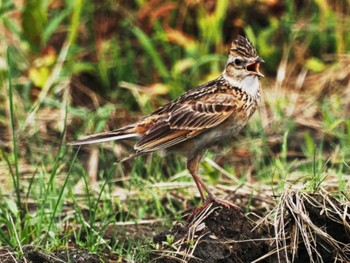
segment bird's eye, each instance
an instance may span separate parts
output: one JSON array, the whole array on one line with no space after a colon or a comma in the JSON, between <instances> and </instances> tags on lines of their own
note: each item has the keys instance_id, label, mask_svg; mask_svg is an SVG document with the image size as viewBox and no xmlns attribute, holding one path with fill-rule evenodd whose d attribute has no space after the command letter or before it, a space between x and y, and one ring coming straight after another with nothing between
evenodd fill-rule
<instances>
[{"instance_id":1,"label":"bird's eye","mask_svg":"<svg viewBox=\"0 0 350 263\"><path fill-rule=\"evenodd\" d=\"M234 64L237 66L242 66L243 65L243 61L241 59L237 58L235 59L234 60Z\"/></svg>"}]
</instances>

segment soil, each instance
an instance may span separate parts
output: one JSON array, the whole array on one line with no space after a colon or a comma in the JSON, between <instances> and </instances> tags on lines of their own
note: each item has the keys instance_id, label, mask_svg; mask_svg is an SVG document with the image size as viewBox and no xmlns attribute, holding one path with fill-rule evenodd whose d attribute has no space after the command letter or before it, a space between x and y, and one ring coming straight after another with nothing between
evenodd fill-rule
<instances>
[{"instance_id":1,"label":"soil","mask_svg":"<svg viewBox=\"0 0 350 263\"><path fill-rule=\"evenodd\" d=\"M170 231L166 231L159 234L154 237L154 243L158 244L160 248L155 254L155 260L159 263L172 263L179 262L179 257L186 262L194 263L203 261L208 263L221 262L250 262L266 254L268 250L268 245L265 241L256 241L261 238L261 229L254 229L254 225L250 221L242 212L239 208L228 207L217 204L213 204L208 213L203 220L198 220L199 215L193 216L188 219L184 225L179 223L174 226ZM177 253L162 253L165 251L176 250L184 252L176 256ZM169 237L173 237L173 242L169 245ZM192 238L190 232L195 232ZM194 245L198 240L198 244ZM175 256L177 259L171 258Z\"/></svg>"}]
</instances>

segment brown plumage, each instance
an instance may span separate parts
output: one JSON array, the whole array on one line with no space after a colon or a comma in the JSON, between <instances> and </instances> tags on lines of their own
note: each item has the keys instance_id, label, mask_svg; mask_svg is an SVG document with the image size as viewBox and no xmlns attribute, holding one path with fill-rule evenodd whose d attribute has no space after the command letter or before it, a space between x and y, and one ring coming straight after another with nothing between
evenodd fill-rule
<instances>
[{"instance_id":1,"label":"brown plumage","mask_svg":"<svg viewBox=\"0 0 350 263\"><path fill-rule=\"evenodd\" d=\"M188 91L175 100L155 111L138 122L119 129L90 136L71 143L71 145L81 145L116 140L132 139L136 140L133 151L130 156L122 160L130 159L138 155L160 150L165 151L175 151L184 153L187 158L187 166L196 184L202 198L205 199L204 190L207 194L209 199L214 201L215 197L197 174L199 163L204 153L210 146L233 136L241 130L255 111L260 99L260 89L259 78L264 76L259 72L259 64L264 61L258 56L252 44L245 37L239 36L233 42L229 54L228 60L224 71L218 78Z\"/></svg>"}]
</instances>

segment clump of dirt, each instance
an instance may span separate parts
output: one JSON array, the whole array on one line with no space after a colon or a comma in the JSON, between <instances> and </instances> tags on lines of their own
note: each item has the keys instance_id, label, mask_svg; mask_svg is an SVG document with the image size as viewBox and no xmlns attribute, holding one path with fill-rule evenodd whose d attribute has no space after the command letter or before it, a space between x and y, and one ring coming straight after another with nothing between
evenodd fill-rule
<instances>
[{"instance_id":1,"label":"clump of dirt","mask_svg":"<svg viewBox=\"0 0 350 263\"><path fill-rule=\"evenodd\" d=\"M256 259L267 253L268 244L261 240L261 234L241 211L239 208L229 207L214 203L208 205L197 215L189 219L183 224L177 224L169 231L162 232L154 237L154 242L157 246L155 257L156 262L161 263L184 262L203 262L204 258L206 263L223 262L251 262Z\"/></svg>"}]
</instances>

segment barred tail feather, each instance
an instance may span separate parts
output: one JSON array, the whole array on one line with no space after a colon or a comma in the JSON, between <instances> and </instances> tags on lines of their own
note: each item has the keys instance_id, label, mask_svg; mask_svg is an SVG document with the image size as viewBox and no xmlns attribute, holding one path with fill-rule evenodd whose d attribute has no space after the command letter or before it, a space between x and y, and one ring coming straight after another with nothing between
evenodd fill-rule
<instances>
[{"instance_id":1,"label":"barred tail feather","mask_svg":"<svg viewBox=\"0 0 350 263\"><path fill-rule=\"evenodd\" d=\"M99 134L90 136L68 143L70 145L74 146L78 145L82 145L98 143L110 141L114 141L126 139L138 138L141 136L138 134L128 134L116 135L112 135L107 133L105 134Z\"/></svg>"},{"instance_id":2,"label":"barred tail feather","mask_svg":"<svg viewBox=\"0 0 350 263\"><path fill-rule=\"evenodd\" d=\"M135 131L134 127L130 125L131 126L126 126L117 130L112 131L108 132L105 132L92 135L86 137L69 143L68 144L73 146L78 145L82 145L98 143L110 141L114 141L128 139L137 139L141 137L141 135L137 133L135 133Z\"/></svg>"}]
</instances>

